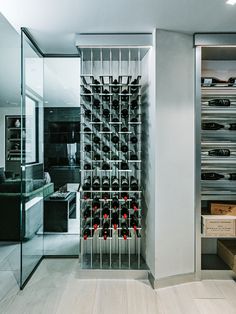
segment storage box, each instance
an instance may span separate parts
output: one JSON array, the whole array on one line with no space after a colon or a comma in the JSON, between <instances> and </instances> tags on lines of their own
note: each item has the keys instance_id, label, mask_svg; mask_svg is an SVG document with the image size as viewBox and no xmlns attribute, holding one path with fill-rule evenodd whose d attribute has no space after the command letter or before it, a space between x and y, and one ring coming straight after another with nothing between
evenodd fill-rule
<instances>
[{"instance_id":1,"label":"storage box","mask_svg":"<svg viewBox=\"0 0 236 314\"><path fill-rule=\"evenodd\" d=\"M217 243L217 252L221 259L232 269L236 272L236 239L234 240L218 240Z\"/></svg>"},{"instance_id":2,"label":"storage box","mask_svg":"<svg viewBox=\"0 0 236 314\"><path fill-rule=\"evenodd\" d=\"M212 216L213 215L225 215L236 216L236 204L225 204L215 203L211 203L210 207Z\"/></svg>"},{"instance_id":3,"label":"storage box","mask_svg":"<svg viewBox=\"0 0 236 314\"><path fill-rule=\"evenodd\" d=\"M202 232L204 236L215 237L231 237L236 236L236 218L235 216L231 216L213 215L202 215Z\"/></svg>"}]
</instances>

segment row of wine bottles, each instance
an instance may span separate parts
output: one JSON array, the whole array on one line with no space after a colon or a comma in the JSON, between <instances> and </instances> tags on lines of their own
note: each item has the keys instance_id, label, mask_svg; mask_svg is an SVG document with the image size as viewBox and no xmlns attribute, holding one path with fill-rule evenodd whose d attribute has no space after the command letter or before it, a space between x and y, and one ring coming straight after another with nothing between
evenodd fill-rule
<instances>
[{"instance_id":1,"label":"row of wine bottles","mask_svg":"<svg viewBox=\"0 0 236 314\"><path fill-rule=\"evenodd\" d=\"M218 130L223 129L227 130L234 131L236 130L236 123L228 123L222 124L224 123L210 122L203 122L202 125L202 130Z\"/></svg>"},{"instance_id":2,"label":"row of wine bottles","mask_svg":"<svg viewBox=\"0 0 236 314\"><path fill-rule=\"evenodd\" d=\"M106 221L102 224L100 233L100 237L103 237L104 240L107 240L108 237L112 238L112 235L113 231L117 230L118 232L118 236L120 237L124 237L122 238L127 241L128 237L131 237L131 233L129 228L127 222L124 221L119 224L119 222L114 219L111 224L107 221ZM83 231L82 230L84 240L88 240L86 239L94 237L94 233L98 228L96 225L96 220L94 226L96 226L96 228L92 227L91 229L91 224L89 223L84 226ZM133 230L134 230L137 237L140 237L140 233L138 229L137 230L138 227L135 220L131 220L130 225L131 225Z\"/></svg>"},{"instance_id":3,"label":"row of wine bottles","mask_svg":"<svg viewBox=\"0 0 236 314\"><path fill-rule=\"evenodd\" d=\"M125 126L124 127L123 122L119 129L119 125L118 127L117 124L113 125L109 125L109 126L105 124L106 125L100 125L100 127L96 127L96 124L95 126L95 130L99 132L98 133L102 132L103 133L110 133L110 134L115 132L119 132L119 134L127 133L131 132L132 129L135 134L138 130L138 125L132 125L132 124L128 127L129 126ZM92 129L90 127L86 126L85 126L83 131L85 132L83 133L92 133ZM91 127L93 126L92 124ZM101 132L100 130L101 128ZM120 132L119 130L120 128Z\"/></svg>"},{"instance_id":4,"label":"row of wine bottles","mask_svg":"<svg viewBox=\"0 0 236 314\"><path fill-rule=\"evenodd\" d=\"M202 155L214 156L219 157L230 157L232 155L232 151L231 153L230 149L224 149L221 148L217 149L213 149L206 152L203 152L202 150Z\"/></svg>"},{"instance_id":5,"label":"row of wine bottles","mask_svg":"<svg viewBox=\"0 0 236 314\"><path fill-rule=\"evenodd\" d=\"M213 86L217 84L222 84L220 83L228 84L228 86L232 86L236 85L236 77L231 77L227 80L222 80L215 77L202 77L201 79L201 83L204 87L204 85L211 86Z\"/></svg>"},{"instance_id":6,"label":"row of wine bottles","mask_svg":"<svg viewBox=\"0 0 236 314\"><path fill-rule=\"evenodd\" d=\"M137 123L141 121L139 116L136 114L130 113L132 114L126 113L128 114L123 114L124 112L121 114L121 120L117 114L111 114L107 111L105 112L109 114L105 114L102 117L102 119L98 118L96 115L92 115L92 114L91 110L87 109L85 110L84 111L84 116L86 117L87 121L87 123L94 124L100 124L104 122L105 121L110 124L118 124L123 123L121 124L127 125L127 123Z\"/></svg>"},{"instance_id":7,"label":"row of wine bottles","mask_svg":"<svg viewBox=\"0 0 236 314\"><path fill-rule=\"evenodd\" d=\"M206 101L202 101L202 104L205 105L217 107L228 107L232 105L236 105L236 101L233 101L229 99L225 98L216 98Z\"/></svg>"},{"instance_id":8,"label":"row of wine bottles","mask_svg":"<svg viewBox=\"0 0 236 314\"><path fill-rule=\"evenodd\" d=\"M129 209L127 204L125 203L119 208L115 209L111 209L108 204L104 204L102 208L101 209L99 208L95 210L91 210L93 209L88 205L82 213L85 220L89 219L87 218L92 218L92 219L96 218L96 220L112 218L112 220L115 216L117 219L125 220L129 218L130 217L135 217L138 219L137 215L133 215L138 211L138 209L134 210L135 209ZM134 206L136 209L135 205L139 206L136 202ZM100 205L96 204L93 206L98 206ZM119 216L119 212L120 214L120 219Z\"/></svg>"},{"instance_id":9,"label":"row of wine bottles","mask_svg":"<svg viewBox=\"0 0 236 314\"><path fill-rule=\"evenodd\" d=\"M88 108L89 105L91 109L96 110L102 110L102 113L106 115L107 115L106 110L111 109L109 110L113 110L116 112L120 110L121 110L121 114L123 110L123 115L127 115L126 112L126 110L135 110L139 108L139 100L138 98L132 99L131 100L124 103L124 102L121 103L119 99L115 98L110 101L109 104L107 102L103 103L100 99L96 98L92 98L92 103L86 103L85 109L89 109Z\"/></svg>"},{"instance_id":10,"label":"row of wine bottles","mask_svg":"<svg viewBox=\"0 0 236 314\"><path fill-rule=\"evenodd\" d=\"M120 201L128 201L134 198L137 200L141 197L140 196L138 192L128 191L130 192L124 191L120 191L120 192L109 190L111 191L105 191L97 192L85 191L87 192L82 191L81 196L81 200L83 200L86 202L84 203L89 203L95 198L96 198L101 201L110 201L114 198L116 198Z\"/></svg>"},{"instance_id":11,"label":"row of wine bottles","mask_svg":"<svg viewBox=\"0 0 236 314\"><path fill-rule=\"evenodd\" d=\"M119 136L116 134L112 134L111 136L107 135L105 137L107 141L112 140L110 141L114 144L119 144L119 142L122 146L122 143L125 144L124 141L125 141L125 142L129 141L133 144L137 144L138 142L138 137L133 133L129 134L131 135L126 136L122 135L123 136ZM94 134L91 136L90 136L92 141L96 144L101 144L101 138L98 136ZM110 150L109 148L108 152ZM126 141L125 140L126 139Z\"/></svg>"},{"instance_id":12,"label":"row of wine bottles","mask_svg":"<svg viewBox=\"0 0 236 314\"><path fill-rule=\"evenodd\" d=\"M209 172L202 172L201 177L202 180L222 180L220 179L234 181L236 180L236 173L225 173Z\"/></svg>"},{"instance_id":13,"label":"row of wine bottles","mask_svg":"<svg viewBox=\"0 0 236 314\"><path fill-rule=\"evenodd\" d=\"M107 190L111 189L115 191L119 190L121 187L121 190L125 191L130 189L132 191L136 191L139 189L138 180L133 176L129 177L131 178L126 178L125 176L121 176L120 181L118 177L114 176L111 177L111 181L108 176L104 176L101 178L98 176L93 176L92 179L90 175L88 177L84 179L84 182L82 187L84 191L90 190L91 188L94 190L98 190L102 189L103 190Z\"/></svg>"},{"instance_id":14,"label":"row of wine bottles","mask_svg":"<svg viewBox=\"0 0 236 314\"><path fill-rule=\"evenodd\" d=\"M120 152L124 153L123 158L125 158L127 160L138 160L138 156L134 151L130 150L129 149L127 145L122 145L120 148L120 150L116 150L116 153L114 153L114 152L110 150L109 146L105 145L103 146L102 147L102 151L106 154L111 153L109 157L111 161L121 160L122 158L121 156L117 156L120 154L116 154ZM95 161L101 161L102 159L100 154L99 153L92 150L92 147L89 143L87 146L86 144L84 148L85 152L91 153L89 155L90 159L91 158Z\"/></svg>"},{"instance_id":15,"label":"row of wine bottles","mask_svg":"<svg viewBox=\"0 0 236 314\"><path fill-rule=\"evenodd\" d=\"M132 165L131 163L128 163L124 160L122 160L118 162L117 163L113 162L113 165L104 161L103 160L101 165L98 161L96 161L92 163L85 163L84 166L84 170L88 170L91 171L99 169L102 170L106 171L115 170L114 167L115 167L120 171L129 171L133 169L138 170L140 170L139 166L136 163ZM105 180L104 178L104 182L108 180L109 180L108 176ZM135 160L131 160L132 164L134 161Z\"/></svg>"}]
</instances>

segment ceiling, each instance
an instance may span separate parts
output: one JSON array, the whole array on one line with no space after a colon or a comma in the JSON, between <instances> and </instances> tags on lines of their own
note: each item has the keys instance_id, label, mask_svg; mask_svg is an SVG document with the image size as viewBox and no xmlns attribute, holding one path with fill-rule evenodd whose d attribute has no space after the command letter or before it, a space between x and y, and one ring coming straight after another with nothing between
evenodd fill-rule
<instances>
[{"instance_id":1,"label":"ceiling","mask_svg":"<svg viewBox=\"0 0 236 314\"><path fill-rule=\"evenodd\" d=\"M117 1L107 0L42 0L0 0L0 10L16 29L23 27L29 28L35 39L44 52L51 53L77 53L74 44L75 33L115 33L152 32L155 28L178 31L192 34L195 32L236 32L236 6L225 5L225 0L132 0L121 0Z\"/></svg>"}]
</instances>

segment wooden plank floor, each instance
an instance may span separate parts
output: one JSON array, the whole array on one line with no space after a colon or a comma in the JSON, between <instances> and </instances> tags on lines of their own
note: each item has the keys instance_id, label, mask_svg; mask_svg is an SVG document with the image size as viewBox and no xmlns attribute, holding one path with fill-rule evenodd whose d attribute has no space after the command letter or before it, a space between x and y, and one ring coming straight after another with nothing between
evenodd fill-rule
<instances>
[{"instance_id":1,"label":"wooden plank floor","mask_svg":"<svg viewBox=\"0 0 236 314\"><path fill-rule=\"evenodd\" d=\"M75 314L167 314L236 314L236 282L229 280L208 280L178 285L170 287L153 290L147 281L123 280L84 280L77 278L76 272L78 268L78 264L76 259L49 259L43 261L23 291L18 292L18 294L5 299L0 304L0 314Z\"/></svg>"}]
</instances>

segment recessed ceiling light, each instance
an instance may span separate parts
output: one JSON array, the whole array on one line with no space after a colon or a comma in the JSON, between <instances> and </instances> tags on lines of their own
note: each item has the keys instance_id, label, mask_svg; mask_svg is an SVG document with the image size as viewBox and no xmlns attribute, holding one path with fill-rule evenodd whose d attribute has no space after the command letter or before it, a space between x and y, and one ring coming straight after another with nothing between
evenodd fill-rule
<instances>
[{"instance_id":1,"label":"recessed ceiling light","mask_svg":"<svg viewBox=\"0 0 236 314\"><path fill-rule=\"evenodd\" d=\"M227 0L226 3L231 5L235 5L236 4L236 0Z\"/></svg>"}]
</instances>

